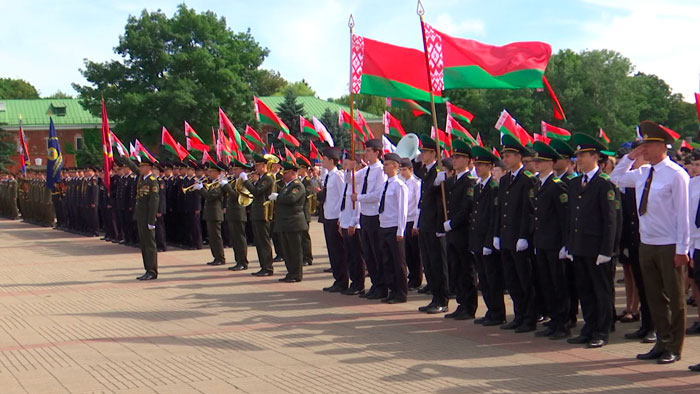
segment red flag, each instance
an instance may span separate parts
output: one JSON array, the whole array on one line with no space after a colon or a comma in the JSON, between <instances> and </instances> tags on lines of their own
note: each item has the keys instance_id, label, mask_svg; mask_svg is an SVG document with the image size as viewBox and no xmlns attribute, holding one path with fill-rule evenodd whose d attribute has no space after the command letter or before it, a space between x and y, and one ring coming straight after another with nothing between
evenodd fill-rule
<instances>
[{"instance_id":1,"label":"red flag","mask_svg":"<svg viewBox=\"0 0 700 394\"><path fill-rule=\"evenodd\" d=\"M671 129L662 125L659 125L659 126L676 140L680 138L680 136L678 133Z\"/></svg>"},{"instance_id":2,"label":"red flag","mask_svg":"<svg viewBox=\"0 0 700 394\"><path fill-rule=\"evenodd\" d=\"M557 138L564 140L569 140L571 135L569 131L565 129L556 127L545 122L541 120L541 130L542 134L548 137Z\"/></svg>"},{"instance_id":3,"label":"red flag","mask_svg":"<svg viewBox=\"0 0 700 394\"><path fill-rule=\"evenodd\" d=\"M290 145L295 147L299 147L300 146L300 142L291 134L287 134L281 131L278 135L278 139L279 139L286 145Z\"/></svg>"},{"instance_id":4,"label":"red flag","mask_svg":"<svg viewBox=\"0 0 700 394\"><path fill-rule=\"evenodd\" d=\"M518 137L521 141L527 141L522 143L524 145L528 144L532 144L534 141L533 137L519 124L516 123L516 130Z\"/></svg>"},{"instance_id":5,"label":"red flag","mask_svg":"<svg viewBox=\"0 0 700 394\"><path fill-rule=\"evenodd\" d=\"M245 135L245 139L252 143L261 147L264 147L264 143L261 138L259 134L253 128L248 125L246 127Z\"/></svg>"},{"instance_id":6,"label":"red flag","mask_svg":"<svg viewBox=\"0 0 700 394\"><path fill-rule=\"evenodd\" d=\"M234 150L241 150L241 144L240 135L234 125L221 108L219 108L219 113L220 127L226 130L228 134L229 139L234 146Z\"/></svg>"},{"instance_id":7,"label":"red flag","mask_svg":"<svg viewBox=\"0 0 700 394\"><path fill-rule=\"evenodd\" d=\"M403 128L399 120L397 119L387 111L385 111L383 122L385 127L384 133L400 138L406 135L406 133Z\"/></svg>"},{"instance_id":8,"label":"red flag","mask_svg":"<svg viewBox=\"0 0 700 394\"><path fill-rule=\"evenodd\" d=\"M492 153L500 159L501 157L501 156L498 150L494 147L492 149Z\"/></svg>"},{"instance_id":9,"label":"red flag","mask_svg":"<svg viewBox=\"0 0 700 394\"><path fill-rule=\"evenodd\" d=\"M31 161L28 155L28 151L24 131L22 125L22 120L20 115L19 124L19 133L20 157L20 161L22 174L26 174L26 165ZM110 146L111 149L111 143Z\"/></svg>"},{"instance_id":10,"label":"red flag","mask_svg":"<svg viewBox=\"0 0 700 394\"><path fill-rule=\"evenodd\" d=\"M294 156L298 159L302 160L303 161L309 166L311 166L311 162L303 155L299 152L298 151L294 153Z\"/></svg>"},{"instance_id":11,"label":"red flag","mask_svg":"<svg viewBox=\"0 0 700 394\"><path fill-rule=\"evenodd\" d=\"M285 151L286 161L290 162L296 165L297 165L297 163L295 155L286 147L285 146Z\"/></svg>"},{"instance_id":12,"label":"red flag","mask_svg":"<svg viewBox=\"0 0 700 394\"><path fill-rule=\"evenodd\" d=\"M696 107L698 115L698 120L700 123L700 93L694 93L696 102Z\"/></svg>"},{"instance_id":13,"label":"red flag","mask_svg":"<svg viewBox=\"0 0 700 394\"><path fill-rule=\"evenodd\" d=\"M534 133L534 141L540 141L548 145L551 140L551 138L549 138L544 135L538 134L539 133Z\"/></svg>"},{"instance_id":14,"label":"red flag","mask_svg":"<svg viewBox=\"0 0 700 394\"><path fill-rule=\"evenodd\" d=\"M686 149L690 150L688 151L693 151L694 148L693 147L688 141L684 140L683 139L680 148L681 149L685 148Z\"/></svg>"},{"instance_id":15,"label":"red flag","mask_svg":"<svg viewBox=\"0 0 700 394\"><path fill-rule=\"evenodd\" d=\"M104 99L102 97L101 101L102 123L102 138L103 154L104 176L103 180L107 193L109 193L111 184L110 183L110 170L113 164L113 154L109 136L110 136L110 131Z\"/></svg>"},{"instance_id":16,"label":"red flag","mask_svg":"<svg viewBox=\"0 0 700 394\"><path fill-rule=\"evenodd\" d=\"M459 107L449 102L446 102L446 107L447 113L456 119L460 119L470 124L474 117L470 112Z\"/></svg>"},{"instance_id":17,"label":"red flag","mask_svg":"<svg viewBox=\"0 0 700 394\"><path fill-rule=\"evenodd\" d=\"M271 142L270 147L269 154L273 154L274 156L275 152L274 146Z\"/></svg>"},{"instance_id":18,"label":"red flag","mask_svg":"<svg viewBox=\"0 0 700 394\"><path fill-rule=\"evenodd\" d=\"M483 147L484 146L479 132L477 132L477 136L476 140L479 146Z\"/></svg>"},{"instance_id":19,"label":"red flag","mask_svg":"<svg viewBox=\"0 0 700 394\"><path fill-rule=\"evenodd\" d=\"M546 77L543 74L542 78L544 85L548 92L553 102L554 118L558 120L565 120L566 117L560 103L553 90Z\"/></svg>"},{"instance_id":20,"label":"red flag","mask_svg":"<svg viewBox=\"0 0 700 394\"><path fill-rule=\"evenodd\" d=\"M259 98L254 96L254 106L256 118L260 123L264 124L269 125L277 129L282 130L286 134L290 133L288 126L280 119L278 115L263 102Z\"/></svg>"},{"instance_id":21,"label":"red flag","mask_svg":"<svg viewBox=\"0 0 700 394\"><path fill-rule=\"evenodd\" d=\"M203 151L203 155L201 161L202 164L206 164L204 163L209 162L216 164L216 163L207 151Z\"/></svg>"},{"instance_id":22,"label":"red flag","mask_svg":"<svg viewBox=\"0 0 700 394\"><path fill-rule=\"evenodd\" d=\"M319 151L318 150L311 140L309 140L309 152L310 150L309 157L313 160L314 160L318 159L319 155Z\"/></svg>"},{"instance_id":23,"label":"red flag","mask_svg":"<svg viewBox=\"0 0 700 394\"><path fill-rule=\"evenodd\" d=\"M599 138L603 138L601 139L605 140L609 145L610 141L611 141L602 128L600 128L599 133Z\"/></svg>"}]
</instances>

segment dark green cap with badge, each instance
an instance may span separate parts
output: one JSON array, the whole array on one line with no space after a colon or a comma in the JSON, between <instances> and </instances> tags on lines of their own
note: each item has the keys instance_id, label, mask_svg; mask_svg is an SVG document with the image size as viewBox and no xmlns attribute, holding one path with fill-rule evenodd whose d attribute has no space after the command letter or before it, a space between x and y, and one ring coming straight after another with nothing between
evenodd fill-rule
<instances>
[{"instance_id":1,"label":"dark green cap with badge","mask_svg":"<svg viewBox=\"0 0 700 394\"><path fill-rule=\"evenodd\" d=\"M534 152L534 159L540 161L552 161L562 159L562 158L553 148L541 141L535 141L533 145Z\"/></svg>"},{"instance_id":2,"label":"dark green cap with badge","mask_svg":"<svg viewBox=\"0 0 700 394\"><path fill-rule=\"evenodd\" d=\"M229 165L235 168L242 168L246 169L251 168L250 160L248 160L245 164L238 160L239 159L234 158Z\"/></svg>"},{"instance_id":3,"label":"dark green cap with badge","mask_svg":"<svg viewBox=\"0 0 700 394\"><path fill-rule=\"evenodd\" d=\"M435 141L427 135L425 134L424 134L420 136L421 147L419 148L422 150L429 150L436 151L437 147Z\"/></svg>"},{"instance_id":4,"label":"dark green cap with badge","mask_svg":"<svg viewBox=\"0 0 700 394\"><path fill-rule=\"evenodd\" d=\"M576 156L576 153L568 143L560 139L552 138L549 143L549 146L555 150L558 154L565 157L572 158Z\"/></svg>"},{"instance_id":5,"label":"dark green cap with badge","mask_svg":"<svg viewBox=\"0 0 700 394\"><path fill-rule=\"evenodd\" d=\"M481 146L473 146L471 149L471 153L475 163L493 164L501 160L489 150Z\"/></svg>"},{"instance_id":6,"label":"dark green cap with badge","mask_svg":"<svg viewBox=\"0 0 700 394\"><path fill-rule=\"evenodd\" d=\"M522 145L520 141L517 138L510 134L504 134L502 138L503 152L513 152L521 154L523 156L529 156L530 153L528 149Z\"/></svg>"},{"instance_id":7,"label":"dark green cap with badge","mask_svg":"<svg viewBox=\"0 0 700 394\"><path fill-rule=\"evenodd\" d=\"M640 133L643 137L641 143L656 142L661 142L667 144L673 144L675 140L673 136L666 131L663 127L656 123L648 120L640 123L639 128Z\"/></svg>"},{"instance_id":8,"label":"dark green cap with badge","mask_svg":"<svg viewBox=\"0 0 700 394\"><path fill-rule=\"evenodd\" d=\"M574 133L572 137L573 142L576 147L576 154L587 152L592 152L610 156L614 156L615 153L607 150L608 148L606 144L594 137L590 135L582 133Z\"/></svg>"},{"instance_id":9,"label":"dark green cap with badge","mask_svg":"<svg viewBox=\"0 0 700 394\"><path fill-rule=\"evenodd\" d=\"M463 156L471 158L472 156L472 147L464 141L458 139L452 140L453 156Z\"/></svg>"},{"instance_id":10,"label":"dark green cap with badge","mask_svg":"<svg viewBox=\"0 0 700 394\"><path fill-rule=\"evenodd\" d=\"M264 156L257 153L253 152L253 161L256 163L267 163L267 161L264 157Z\"/></svg>"},{"instance_id":11,"label":"dark green cap with badge","mask_svg":"<svg viewBox=\"0 0 700 394\"><path fill-rule=\"evenodd\" d=\"M297 171L299 168L295 163L288 161L282 161L280 163L284 171Z\"/></svg>"}]
</instances>

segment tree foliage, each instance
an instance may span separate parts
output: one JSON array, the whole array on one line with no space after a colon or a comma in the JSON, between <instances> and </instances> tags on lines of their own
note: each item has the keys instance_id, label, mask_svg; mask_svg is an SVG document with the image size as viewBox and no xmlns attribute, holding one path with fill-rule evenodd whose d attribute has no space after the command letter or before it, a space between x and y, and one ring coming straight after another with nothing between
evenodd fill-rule
<instances>
[{"instance_id":1,"label":"tree foliage","mask_svg":"<svg viewBox=\"0 0 700 394\"><path fill-rule=\"evenodd\" d=\"M39 94L36 88L28 82L21 79L0 78L0 99L39 99Z\"/></svg>"},{"instance_id":2,"label":"tree foliage","mask_svg":"<svg viewBox=\"0 0 700 394\"><path fill-rule=\"evenodd\" d=\"M284 123L288 126L290 133L302 143L308 139L308 134L302 134L300 131L300 123L299 116L305 116L304 106L296 101L297 96L293 90L287 90L284 97L284 100L278 108L277 113ZM276 139L275 148L276 150L281 148L281 152L285 150L282 142Z\"/></svg>"}]
</instances>

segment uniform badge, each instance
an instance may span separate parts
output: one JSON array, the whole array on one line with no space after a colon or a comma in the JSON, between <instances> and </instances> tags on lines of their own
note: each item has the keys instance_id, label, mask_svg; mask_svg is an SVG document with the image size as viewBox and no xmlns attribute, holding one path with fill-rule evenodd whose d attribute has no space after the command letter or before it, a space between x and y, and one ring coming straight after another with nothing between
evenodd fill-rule
<instances>
[{"instance_id":1,"label":"uniform badge","mask_svg":"<svg viewBox=\"0 0 700 394\"><path fill-rule=\"evenodd\" d=\"M531 189L529 191L529 196L530 198L534 198L534 191L535 190Z\"/></svg>"},{"instance_id":2,"label":"uniform badge","mask_svg":"<svg viewBox=\"0 0 700 394\"><path fill-rule=\"evenodd\" d=\"M466 192L467 196L469 197L473 197L474 193L474 189L473 187L469 187Z\"/></svg>"},{"instance_id":3,"label":"uniform badge","mask_svg":"<svg viewBox=\"0 0 700 394\"><path fill-rule=\"evenodd\" d=\"M610 201L614 201L615 199L615 194L614 190L609 190L607 194L607 199Z\"/></svg>"},{"instance_id":4,"label":"uniform badge","mask_svg":"<svg viewBox=\"0 0 700 394\"><path fill-rule=\"evenodd\" d=\"M564 193L563 192L560 196L560 202L563 204L568 202L568 194Z\"/></svg>"}]
</instances>

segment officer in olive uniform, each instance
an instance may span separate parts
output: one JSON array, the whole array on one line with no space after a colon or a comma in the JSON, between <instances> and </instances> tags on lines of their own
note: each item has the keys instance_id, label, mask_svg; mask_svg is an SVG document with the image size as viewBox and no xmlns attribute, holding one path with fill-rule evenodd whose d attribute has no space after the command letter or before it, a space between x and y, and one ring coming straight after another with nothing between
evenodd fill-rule
<instances>
[{"instance_id":1,"label":"officer in olive uniform","mask_svg":"<svg viewBox=\"0 0 700 394\"><path fill-rule=\"evenodd\" d=\"M195 183L194 189L198 191L204 200L203 218L206 223L210 249L214 260L206 264L208 265L222 265L226 263L223 242L221 236L221 226L223 219L223 209L224 193L222 187L228 185L228 181L222 177L222 172L226 165L220 162L216 164L209 163L208 168L208 173L210 181L209 185L206 187L200 182Z\"/></svg>"},{"instance_id":2,"label":"officer in olive uniform","mask_svg":"<svg viewBox=\"0 0 700 394\"><path fill-rule=\"evenodd\" d=\"M272 247L270 233L270 223L265 216L265 210L264 205L272 191L275 181L273 177L267 173L267 162L264 157L254 153L253 156L255 164L255 173L249 177L245 172L240 173L240 177L243 181L243 186L253 194L254 200L252 205L250 218L252 222L254 240L261 268L258 272L251 274L255 276L271 276L273 273L273 266Z\"/></svg>"},{"instance_id":3,"label":"officer in olive uniform","mask_svg":"<svg viewBox=\"0 0 700 394\"><path fill-rule=\"evenodd\" d=\"M155 239L155 231L159 201L159 185L157 180L152 174L153 163L145 157L138 166L127 157L121 157L122 161L133 171L139 174L136 181L136 191L135 204L133 212L133 218L136 222L142 256L146 273L136 279L141 280L152 280L157 279L158 274L157 251Z\"/></svg>"},{"instance_id":4,"label":"officer in olive uniform","mask_svg":"<svg viewBox=\"0 0 700 394\"><path fill-rule=\"evenodd\" d=\"M275 202L275 226L274 231L279 234L282 247L284 251L285 263L288 272L286 276L280 279L281 282L301 282L303 275L303 250L302 243L303 233L308 231L308 223L305 218L304 207L306 200L306 191L302 183L297 176L298 166L285 160L282 164L283 172L282 178L284 185L280 192L271 194L269 198Z\"/></svg>"},{"instance_id":5,"label":"officer in olive uniform","mask_svg":"<svg viewBox=\"0 0 700 394\"><path fill-rule=\"evenodd\" d=\"M247 219L246 206L239 204L239 194L236 190L235 183L229 183L223 187L226 194L226 207L225 220L229 230L229 234L232 243L236 265L228 269L234 271L246 270L249 263L247 257L247 239L245 230ZM241 173L250 168L250 165L244 164L235 158L232 162L233 168L233 172L237 183Z\"/></svg>"},{"instance_id":6,"label":"officer in olive uniform","mask_svg":"<svg viewBox=\"0 0 700 394\"><path fill-rule=\"evenodd\" d=\"M307 226L311 221L311 201L315 196L311 179L308 175L308 170L311 165L307 158L302 156L298 160L298 164L299 168L298 173L300 179L305 189L306 196L304 206L304 213ZM302 245L304 256L303 260L305 266L310 266L313 262L312 244L309 231L305 231L302 235Z\"/></svg>"}]
</instances>

